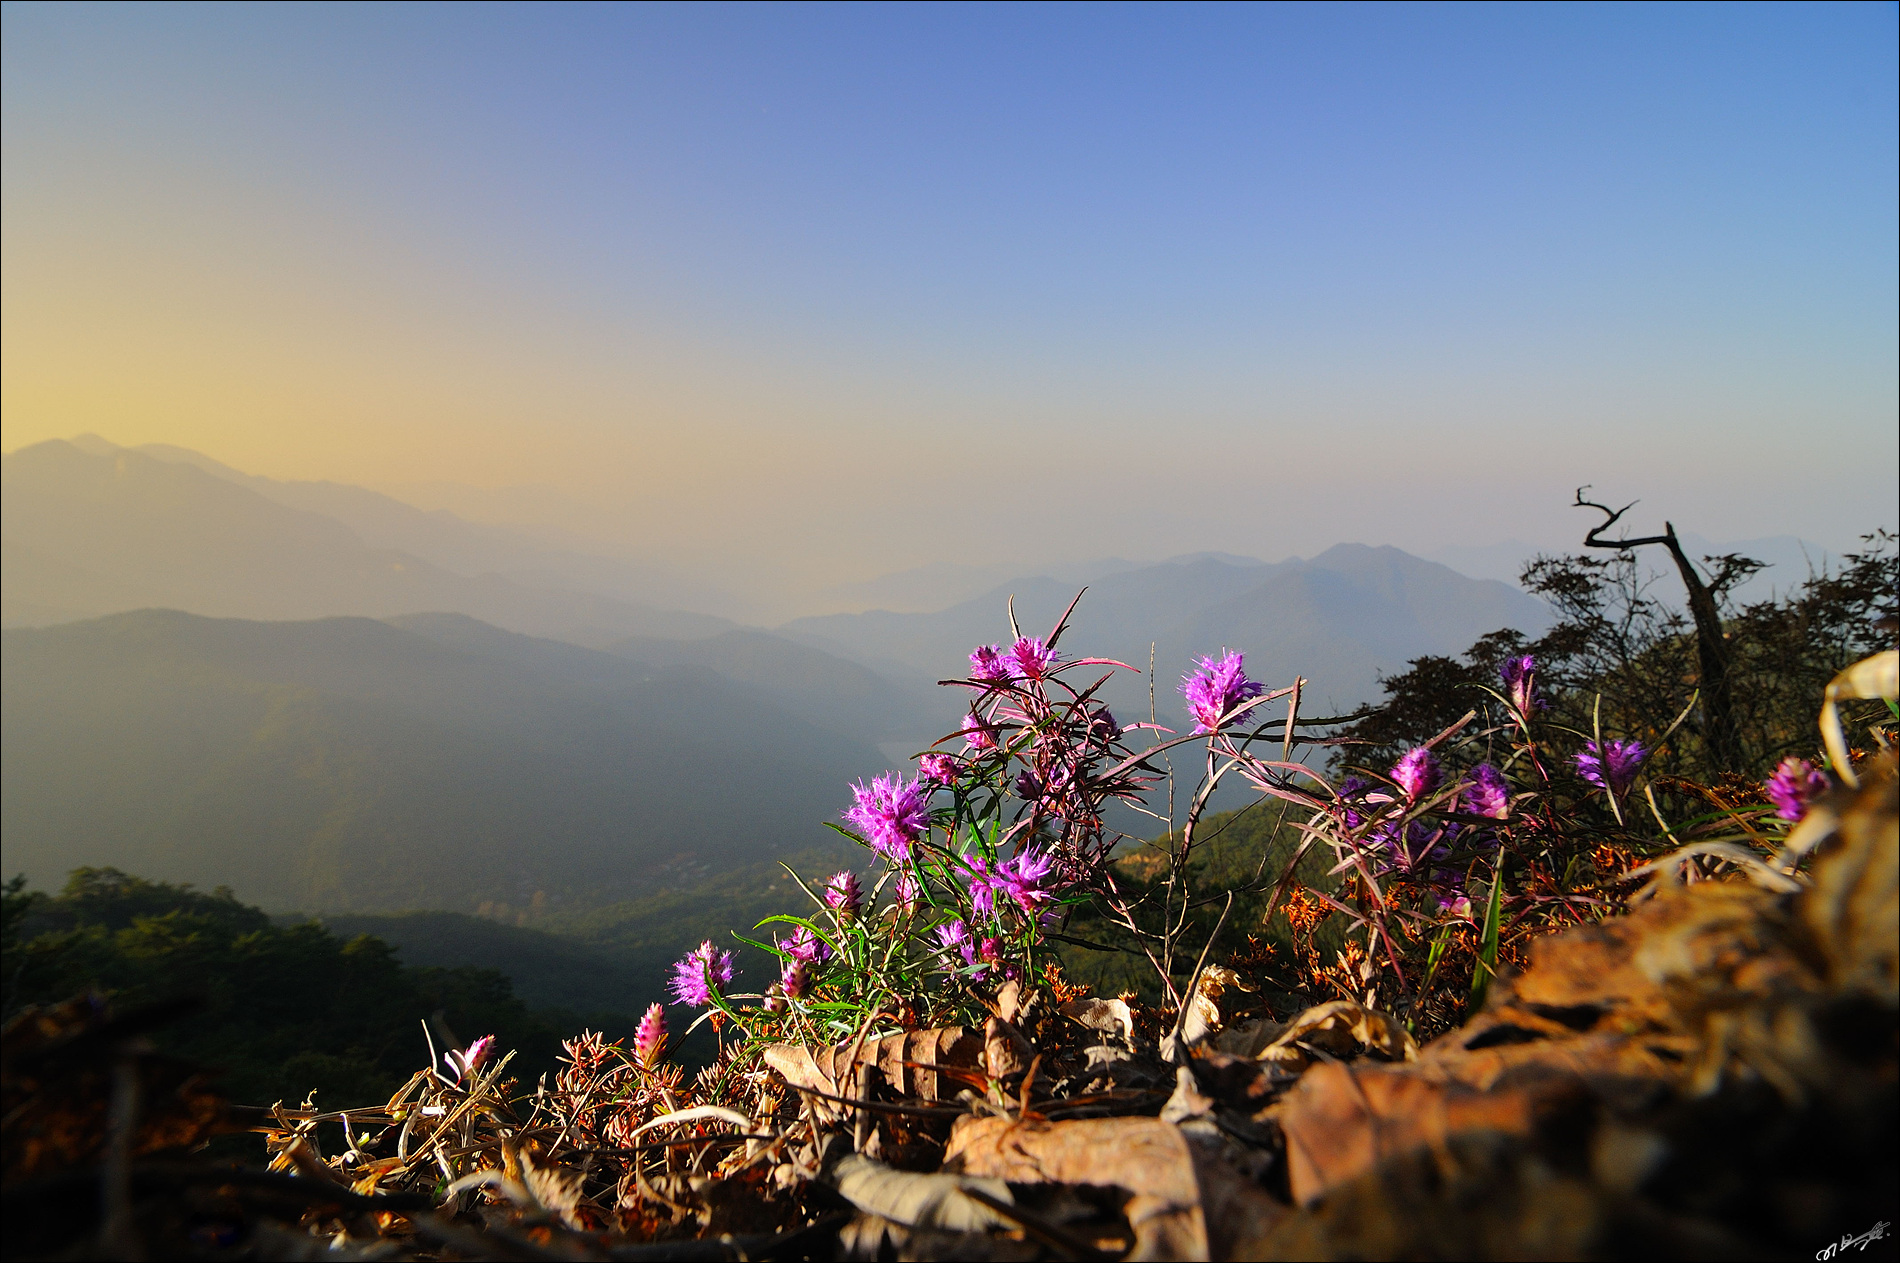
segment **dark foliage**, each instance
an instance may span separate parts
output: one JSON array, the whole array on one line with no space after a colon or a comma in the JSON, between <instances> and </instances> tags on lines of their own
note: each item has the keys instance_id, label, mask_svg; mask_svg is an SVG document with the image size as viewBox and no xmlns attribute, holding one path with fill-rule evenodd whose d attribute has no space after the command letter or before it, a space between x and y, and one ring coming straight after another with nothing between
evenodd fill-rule
<instances>
[{"instance_id":1,"label":"dark foliage","mask_svg":"<svg viewBox=\"0 0 1900 1263\"><path fill-rule=\"evenodd\" d=\"M1509 627L1487 635L1458 657L1428 656L1412 660L1407 670L1382 681L1387 701L1349 733L1361 742L1343 761L1383 770L1410 746L1423 742L1475 707L1483 717L1500 719L1498 664L1513 654L1535 654L1550 721L1578 732L1637 738L1652 750L1686 709L1689 716L1650 764L1655 773L1716 782L1724 769L1712 765L1701 707L1691 707L1700 686L1694 632L1677 603L1674 578L1655 575L1630 551L1607 556L1542 556L1526 565L1521 582L1557 610L1558 622L1535 642ZM1721 605L1741 769L1757 779L1788 754L1812 755L1818 746L1813 701L1839 669L1893 644L1892 623L1900 584L1900 559L1894 534L1881 531L1865 537L1861 551L1846 554L1839 569L1814 573L1788 594L1736 608L1727 595L1760 564L1736 555L1703 558L1707 587ZM1852 736L1886 711L1880 703L1864 703L1845 714Z\"/></svg>"},{"instance_id":2,"label":"dark foliage","mask_svg":"<svg viewBox=\"0 0 1900 1263\"><path fill-rule=\"evenodd\" d=\"M282 926L222 888L208 894L103 868L79 868L58 896L26 891L20 879L6 883L0 936L6 1017L31 1004L50 1004L90 988L112 996L121 1009L191 995L204 1003L195 1017L160 1034L161 1051L221 1069L223 1090L240 1102L300 1101L314 1087L319 1101L335 1105L384 1099L427 1058L421 1020L430 1020L438 1047L492 1033L518 1054L515 1067L528 1082L553 1066L573 1014L529 1011L501 971L472 968L405 968L387 942L368 935L340 938L315 921Z\"/></svg>"}]
</instances>

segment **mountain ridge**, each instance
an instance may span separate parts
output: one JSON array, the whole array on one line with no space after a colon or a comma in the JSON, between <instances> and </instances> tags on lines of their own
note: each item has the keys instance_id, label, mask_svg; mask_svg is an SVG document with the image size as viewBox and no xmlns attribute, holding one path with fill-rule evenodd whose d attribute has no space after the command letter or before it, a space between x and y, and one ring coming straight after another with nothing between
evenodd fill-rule
<instances>
[{"instance_id":1,"label":"mountain ridge","mask_svg":"<svg viewBox=\"0 0 1900 1263\"><path fill-rule=\"evenodd\" d=\"M462 576L400 550L373 547L335 517L279 503L189 463L162 461L128 448L95 455L56 439L4 457L5 592L0 620L13 627L155 606L184 608L212 617L295 619L347 615L382 617L449 608L516 631L599 645L632 635L709 636L733 627L730 621L709 615L671 611L588 592L537 589L497 575Z\"/></svg>"}]
</instances>

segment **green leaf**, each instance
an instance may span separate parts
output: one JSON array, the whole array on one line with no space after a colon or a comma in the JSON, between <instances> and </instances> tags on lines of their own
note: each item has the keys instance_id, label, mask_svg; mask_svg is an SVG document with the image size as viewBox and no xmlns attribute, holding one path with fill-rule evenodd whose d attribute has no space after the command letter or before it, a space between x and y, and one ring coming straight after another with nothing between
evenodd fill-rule
<instances>
[{"instance_id":1,"label":"green leaf","mask_svg":"<svg viewBox=\"0 0 1900 1263\"><path fill-rule=\"evenodd\" d=\"M1490 981L1495 974L1499 942L1499 932L1503 878L1503 853L1501 847L1485 914L1479 956L1474 969L1470 1007L1474 1012L1482 1006Z\"/></svg>"},{"instance_id":2,"label":"green leaf","mask_svg":"<svg viewBox=\"0 0 1900 1263\"><path fill-rule=\"evenodd\" d=\"M775 914L764 919L755 925L755 930L767 924L778 923L787 923L805 927L828 945L833 952L842 957L846 955L841 944L830 936L824 929L809 919L785 914Z\"/></svg>"},{"instance_id":3,"label":"green leaf","mask_svg":"<svg viewBox=\"0 0 1900 1263\"><path fill-rule=\"evenodd\" d=\"M768 944L751 939L732 931L732 937L742 943L770 953L786 961L793 959L789 954Z\"/></svg>"}]
</instances>

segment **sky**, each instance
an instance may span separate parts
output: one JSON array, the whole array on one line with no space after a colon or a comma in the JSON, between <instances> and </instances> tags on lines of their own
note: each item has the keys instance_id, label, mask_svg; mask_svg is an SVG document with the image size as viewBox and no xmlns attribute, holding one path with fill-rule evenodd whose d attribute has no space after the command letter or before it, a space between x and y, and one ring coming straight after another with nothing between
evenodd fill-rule
<instances>
[{"instance_id":1,"label":"sky","mask_svg":"<svg viewBox=\"0 0 1900 1263\"><path fill-rule=\"evenodd\" d=\"M0 449L93 431L117 443L178 443L255 473L379 485L420 503L560 524L631 555L666 557L735 583L838 583L917 565L1164 556L1207 548L1277 560L1351 540L1409 548L1575 543L1589 515L1568 506L1575 486L1719 541L1790 533L1836 549L1900 516L1900 257L1899 21L1895 4L1809 5L118 6L5 4L1 67Z\"/></svg>"}]
</instances>

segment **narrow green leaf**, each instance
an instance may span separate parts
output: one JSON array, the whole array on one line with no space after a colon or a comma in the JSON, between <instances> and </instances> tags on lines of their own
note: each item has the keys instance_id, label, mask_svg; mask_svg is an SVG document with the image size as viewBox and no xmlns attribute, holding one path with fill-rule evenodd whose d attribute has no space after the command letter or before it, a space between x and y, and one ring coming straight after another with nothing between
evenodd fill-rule
<instances>
[{"instance_id":1,"label":"narrow green leaf","mask_svg":"<svg viewBox=\"0 0 1900 1263\"><path fill-rule=\"evenodd\" d=\"M1479 956L1474 971L1471 995L1471 1009L1475 1011L1482 1006L1489 985L1496 972L1503 878L1503 852L1501 847L1486 908Z\"/></svg>"}]
</instances>

